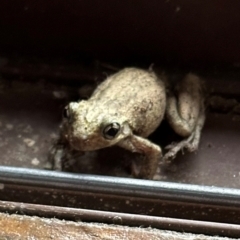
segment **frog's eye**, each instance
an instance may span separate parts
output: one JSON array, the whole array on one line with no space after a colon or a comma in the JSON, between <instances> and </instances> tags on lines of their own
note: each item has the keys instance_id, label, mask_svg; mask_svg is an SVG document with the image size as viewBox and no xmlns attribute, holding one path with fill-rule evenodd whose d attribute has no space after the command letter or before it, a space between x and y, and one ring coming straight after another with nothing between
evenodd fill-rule
<instances>
[{"instance_id":1,"label":"frog's eye","mask_svg":"<svg viewBox=\"0 0 240 240\"><path fill-rule=\"evenodd\" d=\"M62 115L64 119L69 119L70 117L70 113L69 108L67 105L63 110Z\"/></svg>"},{"instance_id":2,"label":"frog's eye","mask_svg":"<svg viewBox=\"0 0 240 240\"><path fill-rule=\"evenodd\" d=\"M106 126L103 130L103 134L104 138L108 139L109 140L113 139L117 136L120 131L120 124L115 122L113 123L112 123Z\"/></svg>"}]
</instances>

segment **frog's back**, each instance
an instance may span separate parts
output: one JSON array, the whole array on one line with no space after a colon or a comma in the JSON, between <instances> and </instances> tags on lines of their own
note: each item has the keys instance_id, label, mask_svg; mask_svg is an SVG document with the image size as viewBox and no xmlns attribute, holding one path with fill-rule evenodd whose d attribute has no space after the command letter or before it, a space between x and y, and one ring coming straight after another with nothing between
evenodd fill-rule
<instances>
[{"instance_id":1,"label":"frog's back","mask_svg":"<svg viewBox=\"0 0 240 240\"><path fill-rule=\"evenodd\" d=\"M155 87L155 88L160 86L161 82L156 81L156 75L152 72L151 72L136 68L126 68L110 76L97 87L92 96L91 99L98 100L112 99L113 100L117 98L119 99L124 99L131 98L141 91L145 91L147 87L148 88Z\"/></svg>"},{"instance_id":2,"label":"frog's back","mask_svg":"<svg viewBox=\"0 0 240 240\"><path fill-rule=\"evenodd\" d=\"M103 107L116 109L116 114L124 115L135 132L140 135L147 136L158 126L162 119L165 111L166 100L165 87L163 82L156 76L154 72L135 68L126 68L109 77L97 87L92 96L89 100L99 104Z\"/></svg>"}]
</instances>

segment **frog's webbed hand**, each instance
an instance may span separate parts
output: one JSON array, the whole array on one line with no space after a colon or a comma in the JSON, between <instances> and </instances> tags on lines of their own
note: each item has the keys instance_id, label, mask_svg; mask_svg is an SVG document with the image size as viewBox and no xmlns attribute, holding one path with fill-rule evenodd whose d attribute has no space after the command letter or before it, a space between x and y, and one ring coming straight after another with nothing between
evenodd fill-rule
<instances>
[{"instance_id":1,"label":"frog's webbed hand","mask_svg":"<svg viewBox=\"0 0 240 240\"><path fill-rule=\"evenodd\" d=\"M65 149L64 145L60 139L58 139L53 145L50 150L48 156L48 161L51 166L50 169L58 171L61 171L62 169L62 161L65 155Z\"/></svg>"},{"instance_id":2,"label":"frog's webbed hand","mask_svg":"<svg viewBox=\"0 0 240 240\"><path fill-rule=\"evenodd\" d=\"M164 155L163 160L166 161L173 159L180 150L185 148L189 151L193 151L197 150L200 141L201 131L205 121L205 116L204 101L202 85L201 80L197 76L192 74L188 74L180 83L176 88L176 92L177 96L174 96L171 92L167 100L167 104L166 115L169 123L176 133L185 138L184 140L177 143L173 143L166 147L169 151Z\"/></svg>"},{"instance_id":3,"label":"frog's webbed hand","mask_svg":"<svg viewBox=\"0 0 240 240\"><path fill-rule=\"evenodd\" d=\"M74 150L70 148L69 143L66 138L65 135L66 130L65 130L64 126L61 126L60 133L59 137L58 138L53 144L50 149L48 156L48 160L47 168L52 170L61 171L65 168L69 167L69 166L74 164L76 159L80 156L83 155L83 152ZM51 167L48 167L49 163Z\"/></svg>"},{"instance_id":4,"label":"frog's webbed hand","mask_svg":"<svg viewBox=\"0 0 240 240\"><path fill-rule=\"evenodd\" d=\"M140 171L137 171L136 166L132 165L132 169L133 175L140 178L149 179L153 179L154 176L157 170L159 162L162 156L162 152L160 147L146 139L143 138L135 135L132 135L124 139L118 143L119 146L124 148L132 152L135 152L140 153L145 155L144 158L143 162L141 165Z\"/></svg>"},{"instance_id":5,"label":"frog's webbed hand","mask_svg":"<svg viewBox=\"0 0 240 240\"><path fill-rule=\"evenodd\" d=\"M68 143L67 142L63 142L60 138L51 148L49 152L48 159L48 161L51 165L51 169L57 171L61 171L64 169L68 168L73 165L74 165L76 161L80 156L84 155L84 152L71 149Z\"/></svg>"}]
</instances>

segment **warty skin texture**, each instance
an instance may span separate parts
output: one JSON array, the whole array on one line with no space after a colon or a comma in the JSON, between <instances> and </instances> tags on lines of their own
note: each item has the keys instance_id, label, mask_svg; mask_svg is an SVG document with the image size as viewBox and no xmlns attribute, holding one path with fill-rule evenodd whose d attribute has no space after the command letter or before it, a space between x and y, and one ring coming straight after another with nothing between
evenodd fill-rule
<instances>
[{"instance_id":1,"label":"warty skin texture","mask_svg":"<svg viewBox=\"0 0 240 240\"><path fill-rule=\"evenodd\" d=\"M132 152L138 152L145 156L140 167L140 169L132 164L132 172L134 176L147 179L152 179L159 165L159 161L167 162L175 157L181 149L186 148L190 151L195 151L198 147L202 128L205 120L204 105L201 80L197 75L189 74L170 91L167 97L164 81L160 78L151 70L143 70L136 68L126 68L110 76L98 86L92 95L87 101L72 102L65 108L65 117L63 121L62 135L67 141L71 149L77 150L83 152L96 150L115 145L122 147ZM174 131L185 138L181 141L167 146L168 151L163 157L161 147L151 142L147 137L160 125L165 115Z\"/></svg>"},{"instance_id":2,"label":"warty skin texture","mask_svg":"<svg viewBox=\"0 0 240 240\"><path fill-rule=\"evenodd\" d=\"M151 134L159 125L164 117L166 105L166 90L163 82L159 80L153 71L147 71L135 68L126 68L121 71L107 78L103 83L98 86L90 98L86 101L74 102L69 104L68 109L69 119L65 120L66 137L73 148L80 151L90 151L108 147L114 145L118 145L127 149L133 152L138 152L146 155L146 160L140 171L139 176L143 178L152 178L156 169L161 156L161 148L144 138ZM112 123L118 123L120 127L119 133L112 139L106 139L103 132L105 127Z\"/></svg>"}]
</instances>

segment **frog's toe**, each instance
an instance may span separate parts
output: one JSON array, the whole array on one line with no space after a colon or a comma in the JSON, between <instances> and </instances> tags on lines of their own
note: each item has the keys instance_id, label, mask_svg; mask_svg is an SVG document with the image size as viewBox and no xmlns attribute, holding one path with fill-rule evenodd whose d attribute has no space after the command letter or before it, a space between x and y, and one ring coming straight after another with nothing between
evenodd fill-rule
<instances>
[{"instance_id":1,"label":"frog's toe","mask_svg":"<svg viewBox=\"0 0 240 240\"><path fill-rule=\"evenodd\" d=\"M190 152L193 152L197 150L198 148L198 144L197 144L193 142L194 143L189 143L186 145L186 149Z\"/></svg>"},{"instance_id":2,"label":"frog's toe","mask_svg":"<svg viewBox=\"0 0 240 240\"><path fill-rule=\"evenodd\" d=\"M183 151L181 152L184 153L183 150L186 149L190 152L193 152L197 150L198 148L199 140L195 138L195 134L193 132L193 134L188 137L188 138L181 141L177 143L173 143L165 147L168 151L164 156L163 158L163 162L168 163L170 163L176 156L179 151Z\"/></svg>"},{"instance_id":3,"label":"frog's toe","mask_svg":"<svg viewBox=\"0 0 240 240\"><path fill-rule=\"evenodd\" d=\"M174 146L175 148L177 144L178 143L174 142L170 144L165 147L166 150L170 150L174 148Z\"/></svg>"},{"instance_id":4,"label":"frog's toe","mask_svg":"<svg viewBox=\"0 0 240 240\"><path fill-rule=\"evenodd\" d=\"M51 165L51 170L60 171L62 170L62 159L64 155L64 153L63 148L54 147L50 152L48 157L48 161Z\"/></svg>"},{"instance_id":5,"label":"frog's toe","mask_svg":"<svg viewBox=\"0 0 240 240\"><path fill-rule=\"evenodd\" d=\"M178 151L179 151L178 147L175 147L170 150L163 156L162 161L164 164L168 164L172 162L171 161L175 158Z\"/></svg>"}]
</instances>

